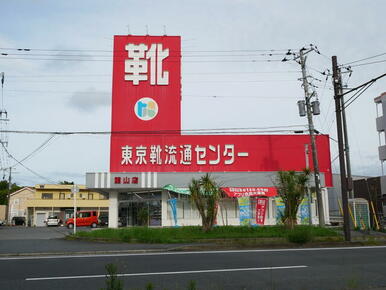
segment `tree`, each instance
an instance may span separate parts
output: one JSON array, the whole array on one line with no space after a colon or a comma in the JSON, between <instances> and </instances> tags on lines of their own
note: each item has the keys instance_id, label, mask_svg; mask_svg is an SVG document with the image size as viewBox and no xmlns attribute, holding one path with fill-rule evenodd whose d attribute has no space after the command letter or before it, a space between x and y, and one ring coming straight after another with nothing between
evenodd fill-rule
<instances>
[{"instance_id":1,"label":"tree","mask_svg":"<svg viewBox=\"0 0 386 290\"><path fill-rule=\"evenodd\" d=\"M213 180L209 174L207 174L198 179L192 179L189 185L189 189L191 194L191 199L194 203L201 217L202 221L202 229L206 232L212 229L215 223L218 209L218 203L222 195L222 191L215 181Z\"/></svg>"},{"instance_id":2,"label":"tree","mask_svg":"<svg viewBox=\"0 0 386 290\"><path fill-rule=\"evenodd\" d=\"M8 182L7 180L3 180L1 181L0 182L0 205L5 205L8 203L7 196L9 191ZM11 186L11 193L16 191L20 189L22 187L17 186L14 182Z\"/></svg>"},{"instance_id":3,"label":"tree","mask_svg":"<svg viewBox=\"0 0 386 290\"><path fill-rule=\"evenodd\" d=\"M74 185L74 182L70 182L65 180L66 181L60 181L59 184L62 185Z\"/></svg>"},{"instance_id":4,"label":"tree","mask_svg":"<svg viewBox=\"0 0 386 290\"><path fill-rule=\"evenodd\" d=\"M290 228L293 229L297 222L297 214L299 206L306 194L307 190L307 186L309 179L310 173L310 169L304 169L303 172L287 171L278 171L277 183L276 187L279 195L283 201L285 205L284 213L282 217L282 220L285 225Z\"/></svg>"},{"instance_id":5,"label":"tree","mask_svg":"<svg viewBox=\"0 0 386 290\"><path fill-rule=\"evenodd\" d=\"M138 210L137 215L138 223L142 226L148 226L149 220L149 213L148 208L144 206L145 207L142 207Z\"/></svg>"}]
</instances>

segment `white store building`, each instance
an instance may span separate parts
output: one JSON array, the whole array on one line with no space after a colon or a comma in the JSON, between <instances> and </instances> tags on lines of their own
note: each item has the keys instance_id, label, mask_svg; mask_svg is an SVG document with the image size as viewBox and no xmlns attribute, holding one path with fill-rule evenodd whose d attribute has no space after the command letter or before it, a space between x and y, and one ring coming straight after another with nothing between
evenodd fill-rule
<instances>
[{"instance_id":1,"label":"white store building","mask_svg":"<svg viewBox=\"0 0 386 290\"><path fill-rule=\"evenodd\" d=\"M197 210L187 194L179 193L180 189L186 189L192 178L200 178L204 173L169 173L143 172L141 173L86 173L86 186L90 189L109 196L109 227L114 228L121 226L134 226L143 225L140 216L140 211L144 209L148 213L147 226L178 226L201 225L201 218ZM272 172L249 172L213 173L210 175L223 187L249 188L262 187L273 187L272 181L276 173ZM222 198L219 204L217 220L217 225L240 225L240 210L237 198L233 197ZM267 197L260 195L258 197L267 199L265 214L264 225L275 225L280 219L277 206L278 202L277 198L273 196ZM251 225L256 224L256 196L251 196L250 201L250 209ZM326 223L329 224L329 215L327 190L322 187L322 193ZM311 206L312 224L318 224L316 200L314 196ZM174 214L170 199L176 199L176 209ZM174 187L176 191L164 189L167 185ZM298 223L302 223L300 215Z\"/></svg>"}]
</instances>

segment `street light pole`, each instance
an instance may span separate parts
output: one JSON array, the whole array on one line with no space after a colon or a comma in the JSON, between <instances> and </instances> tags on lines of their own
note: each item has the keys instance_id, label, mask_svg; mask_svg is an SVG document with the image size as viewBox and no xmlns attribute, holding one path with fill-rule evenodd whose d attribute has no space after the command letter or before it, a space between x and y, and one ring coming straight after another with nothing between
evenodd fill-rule
<instances>
[{"instance_id":1,"label":"street light pole","mask_svg":"<svg viewBox=\"0 0 386 290\"><path fill-rule=\"evenodd\" d=\"M306 61L303 50L302 48L300 51L300 61L302 72L303 87L304 89L305 95L306 111L308 120L309 132L311 141L311 145L313 164L314 170L315 188L317 200L319 221L319 225L323 227L325 224L324 211L323 202L321 194L320 183L320 177L318 161L317 153L316 142L314 127L312 116L310 100L312 96L309 92L309 90L306 72L306 68L305 63Z\"/></svg>"},{"instance_id":2,"label":"street light pole","mask_svg":"<svg viewBox=\"0 0 386 290\"><path fill-rule=\"evenodd\" d=\"M77 193L79 192L79 188L74 184L72 188L72 191L74 199L74 228L73 226L74 231L74 235L76 234L76 230L77 224L76 220L77 212L77 203L76 205L77 197Z\"/></svg>"},{"instance_id":3,"label":"street light pole","mask_svg":"<svg viewBox=\"0 0 386 290\"><path fill-rule=\"evenodd\" d=\"M12 167L9 167L9 176L8 185L7 198L6 215L6 222L9 226L11 224L10 217L10 196L12 188Z\"/></svg>"}]
</instances>

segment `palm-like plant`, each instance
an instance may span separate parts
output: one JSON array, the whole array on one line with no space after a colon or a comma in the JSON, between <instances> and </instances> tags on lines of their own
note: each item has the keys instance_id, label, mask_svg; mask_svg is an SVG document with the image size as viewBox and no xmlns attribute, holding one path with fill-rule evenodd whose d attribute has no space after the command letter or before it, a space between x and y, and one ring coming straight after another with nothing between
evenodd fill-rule
<instances>
[{"instance_id":1,"label":"palm-like plant","mask_svg":"<svg viewBox=\"0 0 386 290\"><path fill-rule=\"evenodd\" d=\"M310 173L310 169L304 169L303 172L287 171L278 171L277 185L276 185L279 196L281 197L285 205L285 209L282 218L283 223L292 230L297 223L297 214L299 206L304 198L307 191L307 186L309 179Z\"/></svg>"},{"instance_id":2,"label":"palm-like plant","mask_svg":"<svg viewBox=\"0 0 386 290\"><path fill-rule=\"evenodd\" d=\"M210 231L215 223L218 209L218 203L222 195L222 191L215 181L213 180L209 174L207 174L198 179L192 179L189 185L189 189L191 194L191 199L194 203L201 217L202 221L202 225L203 231Z\"/></svg>"}]
</instances>

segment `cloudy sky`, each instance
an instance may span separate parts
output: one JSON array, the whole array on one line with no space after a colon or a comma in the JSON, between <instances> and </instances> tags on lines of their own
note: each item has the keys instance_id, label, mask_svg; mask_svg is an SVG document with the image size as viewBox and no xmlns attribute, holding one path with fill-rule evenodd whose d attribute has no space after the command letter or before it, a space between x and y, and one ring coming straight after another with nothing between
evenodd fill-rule
<instances>
[{"instance_id":1,"label":"cloudy sky","mask_svg":"<svg viewBox=\"0 0 386 290\"><path fill-rule=\"evenodd\" d=\"M113 35L133 34L138 35L182 35L182 129L255 128L306 125L306 119L299 117L296 102L305 97L300 82L300 65L293 61L281 62L286 50L297 51L304 46L316 45L322 54L310 53L307 60L309 74L315 78L313 82L321 104L321 115L315 117L315 128L336 140L336 126L331 79L321 73L331 68L331 56L336 55L340 64L352 63L352 75L344 74L343 81L349 87L354 87L386 72L386 61L385 20L386 1L382 0L362 1L270 1L242 0L108 1L47 1L2 1L1 2L0 33L0 53L8 55L0 55L0 71L5 73L3 104L10 121L7 129L33 131L110 131L112 53ZM24 166L11 159L7 161L4 151L1 160L2 167L15 165L13 178L18 184L27 185L68 180L83 184L85 180L85 172L107 171L109 167L109 135L82 135L60 136L25 134L8 134L8 152ZM353 173L360 175L379 175L381 171L378 156L378 134L375 128L376 109L373 99L386 90L386 78L372 85L347 110L347 114ZM337 156L337 143L331 140L332 160ZM333 172L340 170L336 159L333 163ZM17 48L31 49L18 52Z\"/></svg>"}]
</instances>

